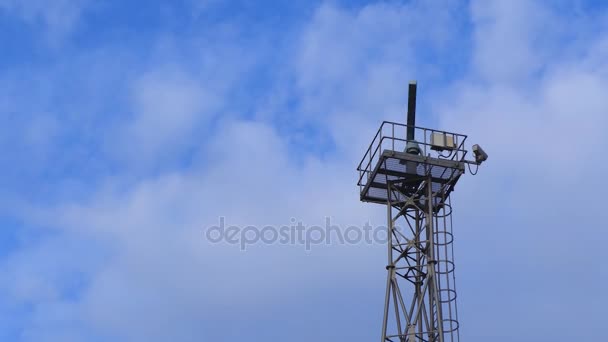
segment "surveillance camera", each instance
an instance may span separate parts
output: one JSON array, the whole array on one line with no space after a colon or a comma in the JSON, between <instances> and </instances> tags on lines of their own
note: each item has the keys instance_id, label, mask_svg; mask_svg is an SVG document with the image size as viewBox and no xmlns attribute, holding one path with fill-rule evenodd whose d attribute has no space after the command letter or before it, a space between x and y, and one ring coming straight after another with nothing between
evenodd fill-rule
<instances>
[{"instance_id":1,"label":"surveillance camera","mask_svg":"<svg viewBox=\"0 0 608 342\"><path fill-rule=\"evenodd\" d=\"M485 161L486 161L488 157L487 153L478 145L476 144L472 146L473 154L474 154L476 163L480 164Z\"/></svg>"}]
</instances>

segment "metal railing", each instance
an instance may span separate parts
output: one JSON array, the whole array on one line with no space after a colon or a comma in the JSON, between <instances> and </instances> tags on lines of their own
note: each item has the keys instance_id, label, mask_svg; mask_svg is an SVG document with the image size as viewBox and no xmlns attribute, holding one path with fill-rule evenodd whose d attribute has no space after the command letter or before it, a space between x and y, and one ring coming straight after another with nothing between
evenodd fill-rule
<instances>
[{"instance_id":1,"label":"metal railing","mask_svg":"<svg viewBox=\"0 0 608 342\"><path fill-rule=\"evenodd\" d=\"M406 151L408 141L406 135L408 125L389 121L383 121L357 168L359 172L359 177L357 185L361 187L365 185L371 176L373 169L380 159L383 151L388 150L402 152ZM465 146L466 135L421 127L415 127L416 142L420 149L421 155L441 159L459 161L463 161L467 153ZM451 137L453 140L453 148L444 148L443 150L436 144L432 144L431 136L438 133L445 137ZM365 175L367 177L364 184Z\"/></svg>"}]
</instances>

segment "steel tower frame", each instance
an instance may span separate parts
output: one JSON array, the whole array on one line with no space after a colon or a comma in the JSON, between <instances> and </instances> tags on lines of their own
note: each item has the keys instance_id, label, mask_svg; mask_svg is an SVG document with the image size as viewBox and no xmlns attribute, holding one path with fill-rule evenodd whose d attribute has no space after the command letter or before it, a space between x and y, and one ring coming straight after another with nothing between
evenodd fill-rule
<instances>
[{"instance_id":1,"label":"steel tower frame","mask_svg":"<svg viewBox=\"0 0 608 342\"><path fill-rule=\"evenodd\" d=\"M388 271L382 334L382 341L459 341L452 242L450 198L436 197L431 176L415 179L397 179L387 181L387 191L405 199L394 201L390 195L387 201L387 225L390 238L388 242ZM413 181L420 183L414 193L403 192L403 187ZM401 291L403 284L410 289L410 302L406 302ZM393 334L388 330L391 309L394 320ZM405 222L405 229L397 229L398 220ZM426 198L434 199L426 202Z\"/></svg>"},{"instance_id":2,"label":"steel tower frame","mask_svg":"<svg viewBox=\"0 0 608 342\"><path fill-rule=\"evenodd\" d=\"M452 210L450 195L460 176L464 174L466 164L480 165L478 146L474 148L476 162L464 160L468 152L465 148L466 135L418 127L414 123L416 86L414 82L410 87L407 125L384 121L358 167L361 201L387 205L388 253L387 276L381 341L419 342L450 342L459 341L459 325L456 301L457 295L455 283L452 222ZM418 140L413 139L418 132Z\"/></svg>"}]
</instances>

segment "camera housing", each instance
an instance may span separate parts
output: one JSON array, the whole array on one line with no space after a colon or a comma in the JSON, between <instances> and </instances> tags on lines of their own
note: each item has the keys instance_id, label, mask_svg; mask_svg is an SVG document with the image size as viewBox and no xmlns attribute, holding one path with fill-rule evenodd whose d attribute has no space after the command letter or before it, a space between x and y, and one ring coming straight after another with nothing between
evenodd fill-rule
<instances>
[{"instance_id":1,"label":"camera housing","mask_svg":"<svg viewBox=\"0 0 608 342\"><path fill-rule=\"evenodd\" d=\"M476 163L480 164L488 159L488 154L477 144L476 144L472 146L473 155L474 153Z\"/></svg>"}]
</instances>

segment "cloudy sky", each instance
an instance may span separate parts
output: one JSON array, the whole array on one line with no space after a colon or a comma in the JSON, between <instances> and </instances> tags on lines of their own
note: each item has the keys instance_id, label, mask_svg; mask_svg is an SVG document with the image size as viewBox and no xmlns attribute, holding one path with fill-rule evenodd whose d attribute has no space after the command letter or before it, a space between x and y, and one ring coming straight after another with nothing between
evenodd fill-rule
<instances>
[{"instance_id":1,"label":"cloudy sky","mask_svg":"<svg viewBox=\"0 0 608 342\"><path fill-rule=\"evenodd\" d=\"M323 225L327 216L339 227L385 224L384 207L359 202L356 166L382 120L404 121L408 80L419 80L418 125L466 133L472 143L480 143L491 156L477 176L463 176L453 197L457 282L462 341L598 341L605 337L604 324L608 305L607 214L604 204L608 117L608 7L601 1L317 1L184 0L180 1L0 0L0 341L367 341L379 339L384 298L386 251L381 243L300 245L256 243L243 251L236 244L208 242L205 231L224 217L227 225Z\"/></svg>"}]
</instances>

